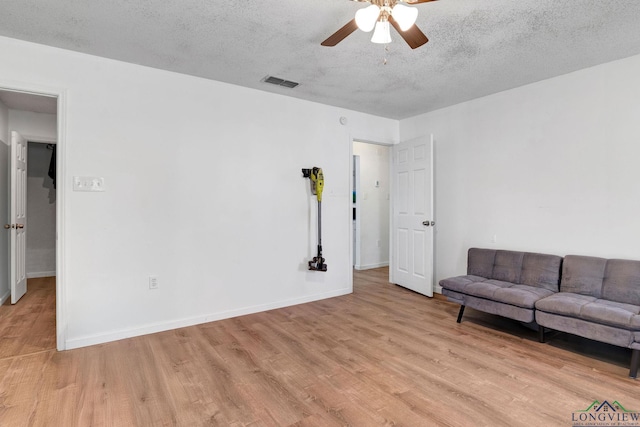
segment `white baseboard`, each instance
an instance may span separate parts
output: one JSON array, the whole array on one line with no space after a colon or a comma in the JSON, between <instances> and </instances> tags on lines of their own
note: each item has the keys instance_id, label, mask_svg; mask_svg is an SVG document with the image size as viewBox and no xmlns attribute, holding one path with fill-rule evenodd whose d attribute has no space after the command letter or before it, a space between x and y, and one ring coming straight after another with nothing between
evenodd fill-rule
<instances>
[{"instance_id":1,"label":"white baseboard","mask_svg":"<svg viewBox=\"0 0 640 427\"><path fill-rule=\"evenodd\" d=\"M66 340L66 345L64 348L68 350L144 335L216 321L249 314L301 304L334 297L345 295L352 293L352 288L345 288L334 291L288 300L278 302L215 313L187 318L173 320L145 325L139 327L80 337Z\"/></svg>"},{"instance_id":2,"label":"white baseboard","mask_svg":"<svg viewBox=\"0 0 640 427\"><path fill-rule=\"evenodd\" d=\"M382 263L363 265L356 265L355 264L354 269L359 270L365 270L383 267L387 267L389 266L389 262L384 262Z\"/></svg>"},{"instance_id":3,"label":"white baseboard","mask_svg":"<svg viewBox=\"0 0 640 427\"><path fill-rule=\"evenodd\" d=\"M56 275L56 271L47 271L45 272L30 272L26 274L27 279L35 278L50 277L55 277Z\"/></svg>"},{"instance_id":4,"label":"white baseboard","mask_svg":"<svg viewBox=\"0 0 640 427\"><path fill-rule=\"evenodd\" d=\"M1 296L0 297L0 305L4 304L9 298L10 296L10 290L7 290L5 294Z\"/></svg>"}]
</instances>

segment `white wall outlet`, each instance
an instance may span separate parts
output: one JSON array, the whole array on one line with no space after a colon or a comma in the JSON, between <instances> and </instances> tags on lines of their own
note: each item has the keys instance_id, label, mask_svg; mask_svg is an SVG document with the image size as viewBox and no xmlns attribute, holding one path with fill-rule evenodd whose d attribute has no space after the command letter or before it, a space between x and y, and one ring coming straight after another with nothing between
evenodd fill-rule
<instances>
[{"instance_id":1,"label":"white wall outlet","mask_svg":"<svg viewBox=\"0 0 640 427\"><path fill-rule=\"evenodd\" d=\"M90 192L104 192L104 177L95 177L77 176L73 176L73 191Z\"/></svg>"},{"instance_id":2,"label":"white wall outlet","mask_svg":"<svg viewBox=\"0 0 640 427\"><path fill-rule=\"evenodd\" d=\"M159 285L157 276L149 276L149 289L158 289Z\"/></svg>"}]
</instances>

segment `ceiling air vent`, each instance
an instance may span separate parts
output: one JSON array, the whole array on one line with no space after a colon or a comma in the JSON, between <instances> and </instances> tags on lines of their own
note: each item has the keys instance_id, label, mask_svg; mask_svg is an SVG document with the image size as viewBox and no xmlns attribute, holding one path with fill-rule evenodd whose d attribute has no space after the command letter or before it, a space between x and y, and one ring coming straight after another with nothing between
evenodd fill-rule
<instances>
[{"instance_id":1,"label":"ceiling air vent","mask_svg":"<svg viewBox=\"0 0 640 427\"><path fill-rule=\"evenodd\" d=\"M294 88L299 85L299 83L291 81L286 80L272 76L266 76L262 81L266 83L268 83L272 84L289 88Z\"/></svg>"}]
</instances>

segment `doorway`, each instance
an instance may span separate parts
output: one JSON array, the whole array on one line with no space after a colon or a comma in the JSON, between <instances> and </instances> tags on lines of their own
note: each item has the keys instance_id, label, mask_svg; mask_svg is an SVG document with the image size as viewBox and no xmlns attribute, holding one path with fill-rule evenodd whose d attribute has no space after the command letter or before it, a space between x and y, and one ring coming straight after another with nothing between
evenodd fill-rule
<instances>
[{"instance_id":1,"label":"doorway","mask_svg":"<svg viewBox=\"0 0 640 427\"><path fill-rule=\"evenodd\" d=\"M27 200L28 231L26 245L26 265L27 279L51 277L56 277L56 196L55 169L55 159L56 155L55 144L38 141L34 141L30 139L28 143ZM52 171L54 176L50 176Z\"/></svg>"},{"instance_id":2,"label":"doorway","mask_svg":"<svg viewBox=\"0 0 640 427\"><path fill-rule=\"evenodd\" d=\"M27 294L14 305L10 305L11 284L9 274L11 267L10 230L4 229L0 239L0 263L3 273L0 281L0 308L3 312L0 330L11 328L14 344L11 350L13 356L48 349L62 349L63 340L58 332L61 326L56 323L60 313L58 300L59 285L56 279L58 272L58 197L53 179L49 175L51 167L55 179L59 161L53 149L59 138L58 95L0 87L0 158L5 172L9 168L11 132L16 131L28 141L27 156L26 199L27 211L25 257L27 284ZM4 173L0 179L0 223L9 224L14 220L9 217L10 193L9 173Z\"/></svg>"},{"instance_id":3,"label":"doorway","mask_svg":"<svg viewBox=\"0 0 640 427\"><path fill-rule=\"evenodd\" d=\"M393 145L384 145L359 141L352 141L353 199L354 216L353 237L353 265L355 270L388 266L389 282L402 286L429 297L433 295L434 281L434 227L436 223L434 219L434 149L434 135L421 136ZM389 175L386 194L387 234L386 242L388 246L386 262L378 264L363 262L364 250L382 245L383 239L375 238L374 245L364 243L362 228L360 221L366 214L361 204L370 199L370 186L382 186L382 180L364 175L361 149L373 150L376 155L381 154L380 148L386 148L388 155L385 165Z\"/></svg>"},{"instance_id":4,"label":"doorway","mask_svg":"<svg viewBox=\"0 0 640 427\"><path fill-rule=\"evenodd\" d=\"M390 212L390 182L391 146L353 140L353 195L352 199L353 243L353 266L355 270L365 270L389 266Z\"/></svg>"}]
</instances>

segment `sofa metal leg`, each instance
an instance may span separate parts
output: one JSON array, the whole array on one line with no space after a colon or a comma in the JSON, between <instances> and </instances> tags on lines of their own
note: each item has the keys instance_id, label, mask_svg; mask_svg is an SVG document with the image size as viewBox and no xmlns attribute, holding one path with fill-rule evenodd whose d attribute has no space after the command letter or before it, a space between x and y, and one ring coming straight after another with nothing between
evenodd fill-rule
<instances>
[{"instance_id":1,"label":"sofa metal leg","mask_svg":"<svg viewBox=\"0 0 640 427\"><path fill-rule=\"evenodd\" d=\"M462 318L465 308L465 306L463 305L461 305L458 315L457 319L457 323L461 323Z\"/></svg>"},{"instance_id":2,"label":"sofa metal leg","mask_svg":"<svg viewBox=\"0 0 640 427\"><path fill-rule=\"evenodd\" d=\"M632 349L632 354L630 366L630 370L629 377L632 378L636 378L637 376L638 369L640 362L640 350L636 349Z\"/></svg>"},{"instance_id":3,"label":"sofa metal leg","mask_svg":"<svg viewBox=\"0 0 640 427\"><path fill-rule=\"evenodd\" d=\"M540 343L544 343L545 341L544 331L544 327L540 325L538 325L538 338Z\"/></svg>"}]
</instances>

